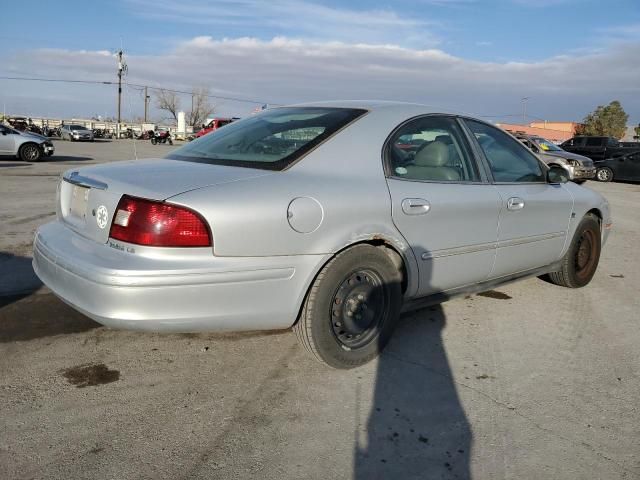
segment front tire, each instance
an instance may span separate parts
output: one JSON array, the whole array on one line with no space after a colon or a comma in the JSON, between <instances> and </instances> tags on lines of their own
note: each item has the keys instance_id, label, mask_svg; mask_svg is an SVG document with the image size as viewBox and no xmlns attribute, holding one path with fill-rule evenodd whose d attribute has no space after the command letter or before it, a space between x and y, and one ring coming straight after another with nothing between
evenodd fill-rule
<instances>
[{"instance_id":1,"label":"front tire","mask_svg":"<svg viewBox=\"0 0 640 480\"><path fill-rule=\"evenodd\" d=\"M37 145L30 143L22 145L19 151L19 156L22 161L29 162L34 162L39 161L42 155L42 151Z\"/></svg>"},{"instance_id":2,"label":"front tire","mask_svg":"<svg viewBox=\"0 0 640 480\"><path fill-rule=\"evenodd\" d=\"M156 138L152 138L151 141L152 145L156 145L157 143L157 142Z\"/></svg>"},{"instance_id":3,"label":"front tire","mask_svg":"<svg viewBox=\"0 0 640 480\"><path fill-rule=\"evenodd\" d=\"M364 364L378 356L390 338L398 319L402 302L402 261L396 253L383 247L362 244L350 248L338 254L324 266L314 281L305 299L300 318L294 327L298 340L315 359L336 369L350 369Z\"/></svg>"},{"instance_id":4,"label":"front tire","mask_svg":"<svg viewBox=\"0 0 640 480\"><path fill-rule=\"evenodd\" d=\"M560 270L556 272L552 272L548 274L548 279L554 284L570 288L579 288L588 284L594 276L598 265L601 249L601 235L600 224L597 217L592 214L587 214L582 220L575 233L568 251L562 260Z\"/></svg>"},{"instance_id":5,"label":"front tire","mask_svg":"<svg viewBox=\"0 0 640 480\"><path fill-rule=\"evenodd\" d=\"M613 172L610 168L606 167L601 167L597 169L596 173L596 177L598 181L605 182L611 182L613 179Z\"/></svg>"}]
</instances>

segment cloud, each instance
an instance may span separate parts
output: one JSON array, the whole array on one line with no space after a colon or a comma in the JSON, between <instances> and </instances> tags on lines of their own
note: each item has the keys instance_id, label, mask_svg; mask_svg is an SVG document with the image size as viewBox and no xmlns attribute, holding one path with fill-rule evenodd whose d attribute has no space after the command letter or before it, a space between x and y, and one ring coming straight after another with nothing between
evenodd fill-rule
<instances>
[{"instance_id":1,"label":"cloud","mask_svg":"<svg viewBox=\"0 0 640 480\"><path fill-rule=\"evenodd\" d=\"M145 0L128 0L132 13L140 17L156 21L179 22L203 27L218 28L224 27L226 31L236 29L243 32L253 31L256 37L261 37L260 32L271 36L285 33L290 37L318 40L333 40L349 42L386 42L421 47L438 45L440 40L432 29L438 22L400 15L390 9L352 9L340 7L333 7L309 1L289 0L218 0L211 2L196 0L186 0L178 3L173 0L155 0L152 9ZM467 0L427 0L427 3L439 5L465 3Z\"/></svg>"},{"instance_id":2,"label":"cloud","mask_svg":"<svg viewBox=\"0 0 640 480\"><path fill-rule=\"evenodd\" d=\"M129 72L127 82L188 90L200 86L210 87L211 94L234 97L248 97L259 102L283 104L314 100L368 98L407 101L437 105L482 115L516 114L521 110L520 99L524 96L532 97L527 107L531 115L547 119L572 120L580 119L598 105L618 98L634 121L640 120L640 63L628 60L640 57L640 43L617 44L615 48L589 54L560 56L537 62L511 62L503 63L472 61L457 57L438 49L415 49L384 44L309 41L279 37L266 41L248 37L225 39L201 36L182 42L171 51L154 55L128 56ZM39 49L0 59L5 68L15 75L37 74L43 77L115 81L115 59L100 52L81 52L65 50ZM85 87L2 81L2 88L7 101L21 97L23 107L31 92L31 109L59 109L42 95L45 91L49 99L74 92L65 113L113 112L115 103L114 86ZM129 90L125 94L125 115L140 114L143 104L140 92ZM219 112L243 115L251 110L253 105L224 101L219 104ZM188 106L190 99L185 96L183 105ZM37 114L34 110L23 113Z\"/></svg>"}]
</instances>

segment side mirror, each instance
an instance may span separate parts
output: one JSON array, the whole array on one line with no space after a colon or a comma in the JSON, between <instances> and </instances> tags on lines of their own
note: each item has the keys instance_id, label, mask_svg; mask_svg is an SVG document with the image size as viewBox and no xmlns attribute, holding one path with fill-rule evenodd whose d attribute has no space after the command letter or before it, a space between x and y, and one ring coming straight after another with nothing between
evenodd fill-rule
<instances>
[{"instance_id":1,"label":"side mirror","mask_svg":"<svg viewBox=\"0 0 640 480\"><path fill-rule=\"evenodd\" d=\"M564 168L557 166L551 166L547 172L547 179L548 183L556 184L561 183L567 183L569 180L569 176L567 172Z\"/></svg>"}]
</instances>

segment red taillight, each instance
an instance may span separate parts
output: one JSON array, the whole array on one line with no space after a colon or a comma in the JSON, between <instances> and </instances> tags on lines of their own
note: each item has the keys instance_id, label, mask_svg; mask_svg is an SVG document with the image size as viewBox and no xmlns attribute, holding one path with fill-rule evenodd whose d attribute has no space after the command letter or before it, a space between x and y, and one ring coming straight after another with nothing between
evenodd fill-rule
<instances>
[{"instance_id":1,"label":"red taillight","mask_svg":"<svg viewBox=\"0 0 640 480\"><path fill-rule=\"evenodd\" d=\"M199 247L212 246L211 238L208 227L200 215L187 208L166 203L127 196L123 196L120 200L114 216L110 231L111 238L135 244L151 246L174 247Z\"/></svg>"}]
</instances>

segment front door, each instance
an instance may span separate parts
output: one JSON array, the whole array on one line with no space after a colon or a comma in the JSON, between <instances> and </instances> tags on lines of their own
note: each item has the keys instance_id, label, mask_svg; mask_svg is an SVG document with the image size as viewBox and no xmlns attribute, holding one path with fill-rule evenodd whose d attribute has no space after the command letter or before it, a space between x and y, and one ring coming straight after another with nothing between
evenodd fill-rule
<instances>
[{"instance_id":1,"label":"front door","mask_svg":"<svg viewBox=\"0 0 640 480\"><path fill-rule=\"evenodd\" d=\"M15 134L10 130L0 125L0 154L5 155L16 153L14 151Z\"/></svg>"},{"instance_id":2,"label":"front door","mask_svg":"<svg viewBox=\"0 0 640 480\"><path fill-rule=\"evenodd\" d=\"M411 120L397 129L388 142L385 152L385 165L391 197L393 221L410 245L419 264L420 277L418 295L423 296L486 280L494 263L500 196L481 174L456 117L430 115Z\"/></svg>"},{"instance_id":3,"label":"front door","mask_svg":"<svg viewBox=\"0 0 640 480\"><path fill-rule=\"evenodd\" d=\"M573 206L573 198L562 184L548 184L546 178L546 167L520 143L504 132L488 124L471 120L465 120L485 157L494 181L494 187L500 198L500 208L496 259L491 278L496 278L548 265L559 259L567 238L567 232Z\"/></svg>"}]
</instances>

